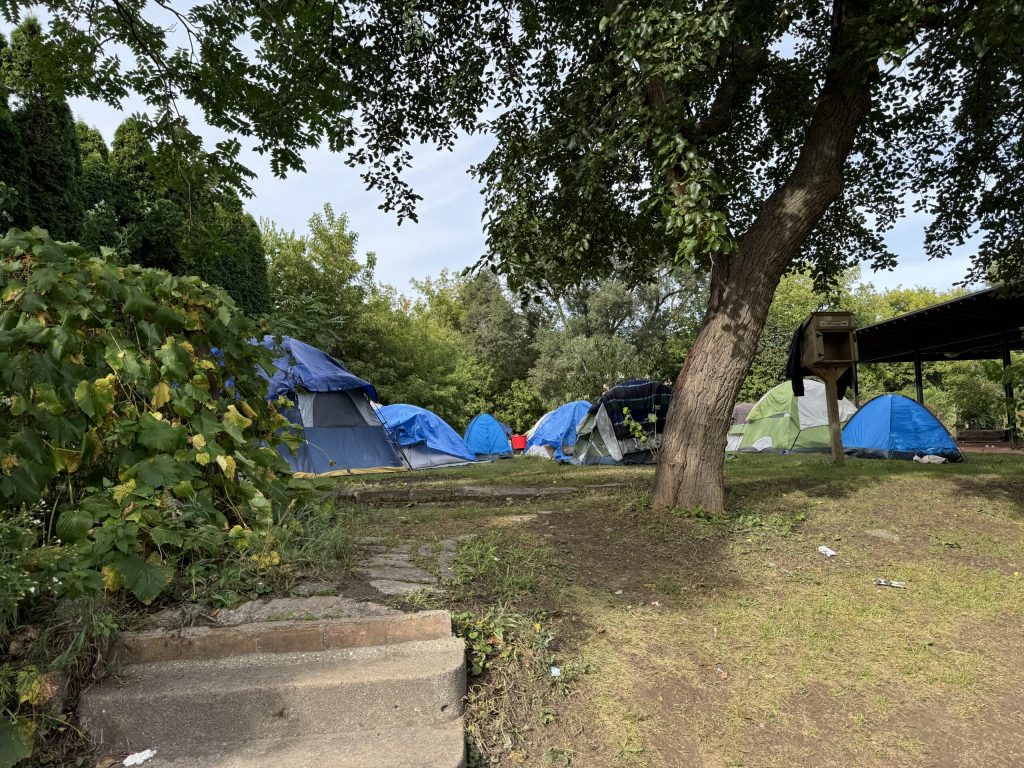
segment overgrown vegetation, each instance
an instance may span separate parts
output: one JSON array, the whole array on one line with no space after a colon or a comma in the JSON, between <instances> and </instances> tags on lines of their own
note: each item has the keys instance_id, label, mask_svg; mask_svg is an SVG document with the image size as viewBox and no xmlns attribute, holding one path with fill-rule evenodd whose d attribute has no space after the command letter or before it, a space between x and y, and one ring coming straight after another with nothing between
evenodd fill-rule
<instances>
[{"instance_id":1,"label":"overgrown vegetation","mask_svg":"<svg viewBox=\"0 0 1024 768\"><path fill-rule=\"evenodd\" d=\"M237 588L245 576L274 568L300 525L295 514L309 485L291 478L275 446L289 435L278 431L287 422L265 398L266 384L257 367L271 370L272 352L250 342L257 329L222 292L191 278L175 278L165 272L119 265L73 246L54 243L43 231L11 231L0 242L0 503L6 511L0 530L3 542L0 577L4 587L0 631L6 661L0 670L0 764L64 727L59 702L78 685L75 673L89 671L88 653L97 654L116 623L102 604L104 595L123 608L149 604L171 588L201 601ZM32 625L51 628L30 638Z\"/></svg>"}]
</instances>

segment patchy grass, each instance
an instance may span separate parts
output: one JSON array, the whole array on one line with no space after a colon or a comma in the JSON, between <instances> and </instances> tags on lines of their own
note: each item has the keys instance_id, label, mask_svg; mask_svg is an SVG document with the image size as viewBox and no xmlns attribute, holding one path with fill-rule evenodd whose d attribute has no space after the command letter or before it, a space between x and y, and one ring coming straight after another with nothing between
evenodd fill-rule
<instances>
[{"instance_id":1,"label":"patchy grass","mask_svg":"<svg viewBox=\"0 0 1024 768\"><path fill-rule=\"evenodd\" d=\"M480 535L459 552L459 584L436 601L486 628L500 625L507 654L483 652L492 661L473 682L467 711L479 765L674 766L818 766L1019 765L1024 751L1024 679L1019 676L1024 650L1024 458L987 453L958 466L851 460L841 468L818 456L743 456L727 463L728 513L720 516L647 512L652 469L564 467L528 458L435 472L344 480L350 482L575 486L584 489L574 496L525 502L351 508L347 520L370 533L421 543L470 532ZM874 586L875 577L905 581L905 590ZM823 543L839 554L828 560L815 551ZM556 663L566 673L553 679L548 668ZM586 487L621 482L622 486L586 491Z\"/></svg>"}]
</instances>

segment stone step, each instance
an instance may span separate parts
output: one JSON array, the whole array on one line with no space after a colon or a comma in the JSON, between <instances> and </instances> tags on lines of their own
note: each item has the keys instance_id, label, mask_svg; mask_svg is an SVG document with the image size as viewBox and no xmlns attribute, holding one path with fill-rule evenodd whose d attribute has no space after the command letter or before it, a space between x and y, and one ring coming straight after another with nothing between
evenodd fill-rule
<instances>
[{"instance_id":1,"label":"stone step","mask_svg":"<svg viewBox=\"0 0 1024 768\"><path fill-rule=\"evenodd\" d=\"M209 745L205 751L193 754L181 751L159 750L155 757L145 763L145 768L465 768L465 743L463 722L460 718L441 724L411 728L377 729L352 733L310 737L271 739L263 738L246 742Z\"/></svg>"},{"instance_id":2,"label":"stone step","mask_svg":"<svg viewBox=\"0 0 1024 768\"><path fill-rule=\"evenodd\" d=\"M260 622L224 627L197 626L174 630L159 629L121 634L116 652L118 663L137 664L169 661L211 659L262 653L307 652L447 638L451 636L451 619L448 611L424 611L418 613L386 615L363 618L350 618L298 621L293 620Z\"/></svg>"},{"instance_id":3,"label":"stone step","mask_svg":"<svg viewBox=\"0 0 1024 768\"><path fill-rule=\"evenodd\" d=\"M135 664L124 667L118 677L86 690L80 699L79 718L103 754L131 753L150 748L171 752L199 745L248 742L258 739L274 741L337 734L439 725L459 718L466 688L465 651L462 641L450 636L441 639L303 653L259 653L215 659L195 659Z\"/></svg>"}]
</instances>

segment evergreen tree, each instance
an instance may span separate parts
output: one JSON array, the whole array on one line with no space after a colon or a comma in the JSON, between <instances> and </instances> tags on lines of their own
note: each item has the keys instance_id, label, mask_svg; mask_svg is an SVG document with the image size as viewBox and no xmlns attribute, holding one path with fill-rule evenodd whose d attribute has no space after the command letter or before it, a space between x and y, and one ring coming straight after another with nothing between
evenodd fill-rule
<instances>
[{"instance_id":1,"label":"evergreen tree","mask_svg":"<svg viewBox=\"0 0 1024 768\"><path fill-rule=\"evenodd\" d=\"M83 214L79 187L82 167L73 116L64 94L56 87L54 78L48 73L36 73L36 55L45 44L42 28L37 20L29 18L12 32L10 44L0 52L0 67L5 87L16 97L17 103L12 115L25 154L26 172L24 184L27 223L45 228L57 240L74 239L78 234Z\"/></svg>"}]
</instances>

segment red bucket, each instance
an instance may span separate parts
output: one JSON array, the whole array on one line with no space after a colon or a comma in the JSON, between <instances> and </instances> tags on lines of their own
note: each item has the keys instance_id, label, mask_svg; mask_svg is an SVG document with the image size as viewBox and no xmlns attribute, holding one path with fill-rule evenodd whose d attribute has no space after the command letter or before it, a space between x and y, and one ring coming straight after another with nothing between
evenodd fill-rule
<instances>
[{"instance_id":1,"label":"red bucket","mask_svg":"<svg viewBox=\"0 0 1024 768\"><path fill-rule=\"evenodd\" d=\"M511 444L514 451L521 451L525 450L527 442L527 435L512 434L511 439Z\"/></svg>"}]
</instances>

